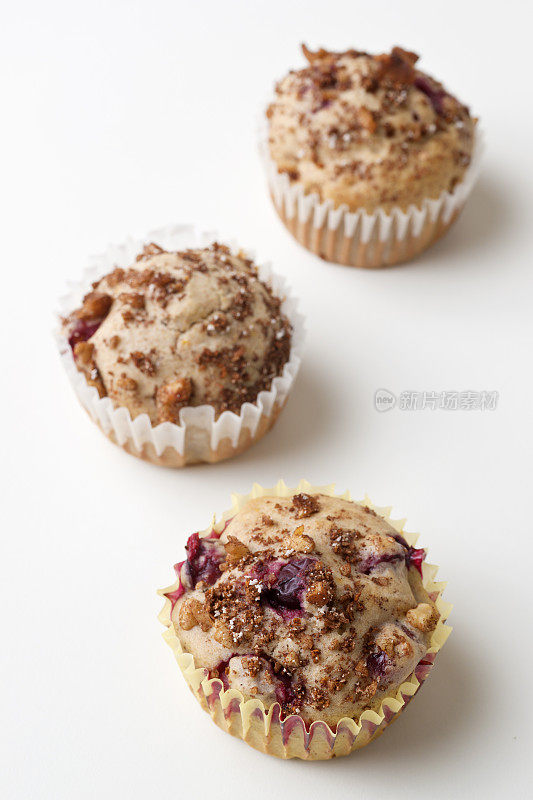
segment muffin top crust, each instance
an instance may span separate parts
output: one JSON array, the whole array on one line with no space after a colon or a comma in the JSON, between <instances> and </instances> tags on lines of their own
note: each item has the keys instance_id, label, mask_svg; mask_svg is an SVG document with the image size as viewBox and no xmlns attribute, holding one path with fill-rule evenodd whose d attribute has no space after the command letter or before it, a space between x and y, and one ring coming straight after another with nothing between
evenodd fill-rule
<instances>
[{"instance_id":1,"label":"muffin top crust","mask_svg":"<svg viewBox=\"0 0 533 800\"><path fill-rule=\"evenodd\" d=\"M357 718L367 708L377 709L383 698L397 689L425 655L440 615L421 583L421 565L426 552L412 548L388 522L366 506L335 497L300 493L288 498L264 497L250 501L227 523L221 535L213 531L207 536L191 535L186 546L187 560L176 565L177 584L165 593L171 605L170 621L182 646L212 678L220 678L226 688L238 689L246 698L260 699L267 708L279 702L283 716L298 713L308 723L320 719L333 726L343 717Z\"/></svg>"},{"instance_id":2,"label":"muffin top crust","mask_svg":"<svg viewBox=\"0 0 533 800\"><path fill-rule=\"evenodd\" d=\"M101 397L109 396L117 406L127 407L133 417L146 412L152 423L170 422L179 423L180 410L187 406L212 405L216 418L226 409L238 413L243 403L255 401L260 391L270 388L273 378L281 374L290 354L292 330L288 320L281 310L281 301L260 278L253 262L241 253L234 255L227 246L215 242L206 248L169 252L152 243L146 246L129 268L118 267L95 283L79 308L63 321L63 331L71 346L77 367L98 390Z\"/></svg>"},{"instance_id":3,"label":"muffin top crust","mask_svg":"<svg viewBox=\"0 0 533 800\"><path fill-rule=\"evenodd\" d=\"M444 191L451 192L462 179L472 157L475 122L467 108L445 90L441 84L416 68L418 55L395 46L390 54L372 55L354 50L335 53L323 49L312 53L303 45L303 51L309 63L307 67L291 72L276 85L276 98L267 109L269 152L279 172L287 174L292 184L300 186L306 193L317 193L321 201L330 200L337 206L345 203L352 212L362 208L371 213L381 206L386 212L397 206L404 210L411 204L420 205L425 198L436 198Z\"/></svg>"}]
</instances>

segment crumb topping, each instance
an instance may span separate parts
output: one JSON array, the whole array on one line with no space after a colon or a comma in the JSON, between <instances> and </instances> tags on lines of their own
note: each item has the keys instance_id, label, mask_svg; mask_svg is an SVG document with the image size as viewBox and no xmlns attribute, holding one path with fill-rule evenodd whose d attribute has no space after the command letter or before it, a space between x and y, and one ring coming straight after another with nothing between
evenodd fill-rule
<instances>
[{"instance_id":1,"label":"crumb topping","mask_svg":"<svg viewBox=\"0 0 533 800\"><path fill-rule=\"evenodd\" d=\"M173 604L172 621L184 648L194 655L196 663L246 696L260 698L267 707L278 701L284 715L299 713L309 722L321 718L333 725L343 716L357 717L367 708L374 708L409 675L424 656L440 614L422 586L419 569L425 552L413 548L382 518L368 507L333 497L301 493L285 499L268 497L250 501L228 524L220 536L214 532L204 538L194 533L187 545L187 560L177 565L178 589L168 595Z\"/></svg>"},{"instance_id":2,"label":"crumb topping","mask_svg":"<svg viewBox=\"0 0 533 800\"><path fill-rule=\"evenodd\" d=\"M331 199L338 205L345 203L354 211L362 207L371 212L380 206L388 210L394 206L406 207L411 203L419 204L425 197L436 197L444 190L451 191L462 178L471 158L475 123L468 110L436 80L417 69L418 55L395 46L389 54L374 55L354 50L331 52L323 49L313 52L303 45L303 51L309 66L291 72L276 85L276 98L267 109L270 154L280 173L286 173L291 182L301 184L306 192L316 192L322 200Z\"/></svg>"},{"instance_id":3,"label":"crumb topping","mask_svg":"<svg viewBox=\"0 0 533 800\"><path fill-rule=\"evenodd\" d=\"M153 243L146 246L129 268L117 267L94 284L81 306L62 322L78 368L103 396L108 396L119 406L127 407L133 417L147 412L152 423L167 422L179 423L180 412L185 406L212 405L217 417L225 410L239 412L243 402L254 402L261 391L270 388L273 378L281 374L290 354L292 331L290 323L281 310L281 301L259 277L254 263L242 254L233 254L228 247L215 242L208 248L170 252Z\"/></svg>"}]
</instances>

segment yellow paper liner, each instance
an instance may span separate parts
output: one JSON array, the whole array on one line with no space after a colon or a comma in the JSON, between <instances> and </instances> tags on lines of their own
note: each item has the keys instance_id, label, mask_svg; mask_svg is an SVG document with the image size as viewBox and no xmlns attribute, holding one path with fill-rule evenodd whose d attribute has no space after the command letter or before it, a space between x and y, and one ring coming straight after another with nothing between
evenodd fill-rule
<instances>
[{"instance_id":1,"label":"yellow paper liner","mask_svg":"<svg viewBox=\"0 0 533 800\"><path fill-rule=\"evenodd\" d=\"M376 739L401 712L419 689L429 673L437 654L451 633L452 628L444 624L453 606L441 598L446 583L434 581L439 567L422 562L423 586L436 605L440 618L425 655L406 681L402 683L394 694L383 699L378 711L367 710L356 720L344 716L338 723L334 732L324 721L316 721L307 726L298 714L281 719L279 703L275 703L268 709L257 699L246 699L240 691L232 689L225 690L221 680L208 678L208 670L196 667L192 654L184 651L174 629L171 618L172 604L167 595L178 589L179 579L172 585L158 592L166 601L158 619L167 627L163 637L174 653L177 662L191 690L202 706L221 729L243 740L255 749L283 759L296 758L307 760L321 760L347 755ZM232 494L232 508L223 513L221 519L200 533L200 537L209 535L213 530L221 534L227 521L240 511L249 500L264 496L288 497L298 492L319 493L351 500L349 492L336 493L333 484L325 486L313 486L303 479L296 488L288 488L281 479L275 487L266 489L255 483L251 492L244 495ZM391 507L376 507L366 496L361 502L386 519L393 528L404 537L409 545L415 546L419 534L404 531L405 520L394 520L390 517Z\"/></svg>"}]
</instances>

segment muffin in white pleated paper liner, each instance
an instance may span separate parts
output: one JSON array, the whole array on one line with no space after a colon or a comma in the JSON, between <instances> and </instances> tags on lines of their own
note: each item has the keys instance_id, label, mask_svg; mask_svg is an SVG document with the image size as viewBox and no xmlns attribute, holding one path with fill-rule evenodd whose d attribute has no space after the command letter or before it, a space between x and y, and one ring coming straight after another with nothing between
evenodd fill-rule
<instances>
[{"instance_id":1,"label":"muffin in white pleated paper liner","mask_svg":"<svg viewBox=\"0 0 533 800\"><path fill-rule=\"evenodd\" d=\"M292 333L290 354L281 374L273 379L270 389L261 391L253 403L243 403L238 414L226 409L215 421L215 409L209 405L181 408L179 425L168 421L153 426L146 412L132 419L128 408L116 406L109 397L100 397L96 387L89 385L83 373L78 370L67 337L59 325L55 332L62 363L81 404L109 439L130 453L156 464L175 467L202 462L215 462L238 454L260 439L273 425L287 400L300 366L304 335L303 317L297 311L297 303L289 294L284 279L272 272L269 263L256 264L260 279L269 285L274 295L282 299L281 310L292 324ZM114 268L129 266L146 243L153 242L168 251L207 246L214 241L224 241L217 232L201 230L192 225L176 225L149 232L142 240L129 239L120 245L112 245L102 254L92 258L80 281L70 284L70 291L60 299L58 311L59 322L78 307L84 295L91 290L92 283ZM228 245L235 254L244 250L231 240Z\"/></svg>"},{"instance_id":2,"label":"muffin in white pleated paper liner","mask_svg":"<svg viewBox=\"0 0 533 800\"><path fill-rule=\"evenodd\" d=\"M422 560L422 585L436 606L439 618L424 656L409 677L383 699L377 710L366 710L356 719L345 717L339 720L334 729L324 721L318 720L308 724L296 713L283 718L279 703L275 702L267 709L261 700L244 696L238 689L225 688L220 678L210 678L208 670L196 667L193 655L183 649L175 628L172 614L175 602L183 593L179 573L182 563L175 566L179 578L173 584L157 592L166 600L158 619L166 628L163 637L172 650L186 682L201 706L221 729L244 741L255 749L283 759L323 760L346 755L365 746L382 734L389 724L393 722L416 694L431 671L437 654L453 629L445 623L453 606L442 599L442 593L447 583L435 581L438 567ZM298 492L327 495L351 501L350 492L336 493L334 485L314 486L302 479L296 488L290 488L281 480L272 488L264 488L256 483L249 494L232 494L232 508L226 511L205 530L199 533L200 538L207 536L220 536L231 519L252 499L267 496L286 498ZM391 508L374 506L366 495L361 502L382 517L413 547L419 535L404 530L405 520L395 520L390 517Z\"/></svg>"},{"instance_id":3,"label":"muffin in white pleated paper liner","mask_svg":"<svg viewBox=\"0 0 533 800\"><path fill-rule=\"evenodd\" d=\"M437 199L425 199L421 206L411 205L406 211L398 207L389 212L381 209L369 214L362 209L352 213L345 204L336 207L332 200L321 201L317 193L308 193L296 183L291 181L286 173L280 173L269 151L267 119L261 119L259 134L259 147L269 189L276 211L287 228L304 247L325 260L345 265L367 268L385 267L407 261L419 254L443 235L458 217L479 175L484 143L483 133L476 124L472 157L463 179L452 192L444 191Z\"/></svg>"}]
</instances>

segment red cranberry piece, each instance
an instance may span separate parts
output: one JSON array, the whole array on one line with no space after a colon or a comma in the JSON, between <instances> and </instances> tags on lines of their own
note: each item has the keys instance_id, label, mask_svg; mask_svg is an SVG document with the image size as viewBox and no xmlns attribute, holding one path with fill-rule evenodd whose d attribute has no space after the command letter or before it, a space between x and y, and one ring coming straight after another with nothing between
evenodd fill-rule
<instances>
[{"instance_id":1,"label":"red cranberry piece","mask_svg":"<svg viewBox=\"0 0 533 800\"><path fill-rule=\"evenodd\" d=\"M103 321L104 317L89 321L81 319L77 320L70 334L68 341L71 348L73 350L76 344L80 342L84 342L91 338L98 329Z\"/></svg>"},{"instance_id":2,"label":"red cranberry piece","mask_svg":"<svg viewBox=\"0 0 533 800\"><path fill-rule=\"evenodd\" d=\"M200 538L199 533L194 533L189 538L186 546L187 558L186 564L193 588L200 581L204 582L207 586L212 586L220 575L219 565L225 558L225 551L222 545L217 540L209 538Z\"/></svg>"},{"instance_id":3,"label":"red cranberry piece","mask_svg":"<svg viewBox=\"0 0 533 800\"><path fill-rule=\"evenodd\" d=\"M383 555L378 555L370 556L363 564L360 571L364 574L369 574L378 564L385 563L394 562L402 559L402 556L398 554L387 554Z\"/></svg>"},{"instance_id":4,"label":"red cranberry piece","mask_svg":"<svg viewBox=\"0 0 533 800\"><path fill-rule=\"evenodd\" d=\"M427 96L431 103L433 108L437 114L442 115L444 112L443 101L448 95L445 91L436 87L424 76L417 76L414 82L415 87L422 91Z\"/></svg>"},{"instance_id":5,"label":"red cranberry piece","mask_svg":"<svg viewBox=\"0 0 533 800\"><path fill-rule=\"evenodd\" d=\"M394 535L395 540L403 546L406 550L405 559L407 567L414 566L419 572L422 577L422 564L425 558L426 552L423 548L415 548L409 545L403 536L399 534Z\"/></svg>"},{"instance_id":6,"label":"red cranberry piece","mask_svg":"<svg viewBox=\"0 0 533 800\"><path fill-rule=\"evenodd\" d=\"M366 660L366 665L370 675L374 678L382 678L387 672L391 668L392 664L390 657L384 651L377 649L369 655Z\"/></svg>"},{"instance_id":7,"label":"red cranberry piece","mask_svg":"<svg viewBox=\"0 0 533 800\"><path fill-rule=\"evenodd\" d=\"M229 682L226 670L228 666L230 661L234 656L234 654L225 660L220 662L215 669L216 675L221 681L226 691L229 687Z\"/></svg>"},{"instance_id":8,"label":"red cranberry piece","mask_svg":"<svg viewBox=\"0 0 533 800\"><path fill-rule=\"evenodd\" d=\"M284 611L302 611L302 601L303 593L307 585L306 575L310 566L314 563L315 559L304 557L290 561L279 568L279 563L274 565L277 572L277 580L272 586L262 592L261 597L262 601L267 603L280 614Z\"/></svg>"},{"instance_id":9,"label":"red cranberry piece","mask_svg":"<svg viewBox=\"0 0 533 800\"><path fill-rule=\"evenodd\" d=\"M426 553L424 549L418 548L409 547L408 552L406 556L406 562L407 566L414 566L419 572L422 577L422 564L425 558Z\"/></svg>"}]
</instances>

